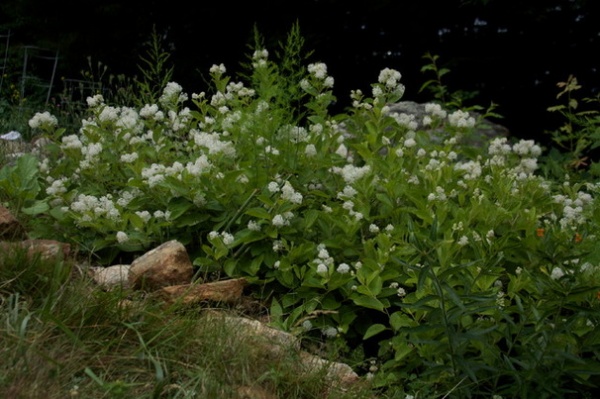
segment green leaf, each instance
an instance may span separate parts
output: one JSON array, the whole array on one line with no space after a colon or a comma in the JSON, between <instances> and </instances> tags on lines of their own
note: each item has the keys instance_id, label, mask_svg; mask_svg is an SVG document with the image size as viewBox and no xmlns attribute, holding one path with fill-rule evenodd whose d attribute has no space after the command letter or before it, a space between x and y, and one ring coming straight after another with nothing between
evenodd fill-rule
<instances>
[{"instance_id":1,"label":"green leaf","mask_svg":"<svg viewBox=\"0 0 600 399\"><path fill-rule=\"evenodd\" d=\"M311 210L307 210L304 214L304 218L305 228L310 228L318 218L321 213L320 211L313 209L309 209Z\"/></svg>"},{"instance_id":2,"label":"green leaf","mask_svg":"<svg viewBox=\"0 0 600 399\"><path fill-rule=\"evenodd\" d=\"M404 327L413 327L417 324L406 314L402 312L394 312L390 317L390 324L395 331L397 331Z\"/></svg>"},{"instance_id":3,"label":"green leaf","mask_svg":"<svg viewBox=\"0 0 600 399\"><path fill-rule=\"evenodd\" d=\"M387 328L385 325L381 324L372 324L367 330L363 336L363 340L366 340L386 330Z\"/></svg>"},{"instance_id":4,"label":"green leaf","mask_svg":"<svg viewBox=\"0 0 600 399\"><path fill-rule=\"evenodd\" d=\"M191 208L192 203L186 199L181 197L176 198L172 198L168 205L168 209L171 213L170 218L172 221L177 219Z\"/></svg>"},{"instance_id":5,"label":"green leaf","mask_svg":"<svg viewBox=\"0 0 600 399\"><path fill-rule=\"evenodd\" d=\"M31 215L37 215L45 212L49 210L50 207L49 207L48 203L44 200L39 200L29 207L23 208L21 210L24 214Z\"/></svg>"},{"instance_id":6,"label":"green leaf","mask_svg":"<svg viewBox=\"0 0 600 399\"><path fill-rule=\"evenodd\" d=\"M362 307L383 311L384 309L384 305L382 302L375 298L367 296L356 296L352 298L352 299L355 304Z\"/></svg>"},{"instance_id":7,"label":"green leaf","mask_svg":"<svg viewBox=\"0 0 600 399\"><path fill-rule=\"evenodd\" d=\"M261 207L253 207L255 208L250 208L245 211L245 214L251 216L261 219L271 220L271 216L267 210Z\"/></svg>"}]
</instances>

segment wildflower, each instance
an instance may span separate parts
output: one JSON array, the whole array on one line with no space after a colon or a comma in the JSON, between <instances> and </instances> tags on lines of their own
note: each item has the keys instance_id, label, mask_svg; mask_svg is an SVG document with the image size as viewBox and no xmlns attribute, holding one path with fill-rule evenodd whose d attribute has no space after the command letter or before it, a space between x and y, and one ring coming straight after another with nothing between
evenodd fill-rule
<instances>
[{"instance_id":1,"label":"wildflower","mask_svg":"<svg viewBox=\"0 0 600 399\"><path fill-rule=\"evenodd\" d=\"M252 220L248 222L247 228L252 231L260 231L261 229L261 227L259 223L255 221Z\"/></svg>"},{"instance_id":2,"label":"wildflower","mask_svg":"<svg viewBox=\"0 0 600 399\"><path fill-rule=\"evenodd\" d=\"M576 243L578 243L582 241L583 239L581 234L580 233L576 233L574 239Z\"/></svg>"},{"instance_id":3,"label":"wildflower","mask_svg":"<svg viewBox=\"0 0 600 399\"><path fill-rule=\"evenodd\" d=\"M121 155L120 160L123 163L130 163L134 162L139 158L138 153L134 152L133 153L125 154Z\"/></svg>"},{"instance_id":4,"label":"wildflower","mask_svg":"<svg viewBox=\"0 0 600 399\"><path fill-rule=\"evenodd\" d=\"M338 332L337 328L333 327L328 327L322 330L322 334L326 336L331 338L336 337Z\"/></svg>"},{"instance_id":5,"label":"wildflower","mask_svg":"<svg viewBox=\"0 0 600 399\"><path fill-rule=\"evenodd\" d=\"M211 231L208 236L209 236L209 239L212 240L216 239L219 235L218 232L214 231Z\"/></svg>"},{"instance_id":6,"label":"wildflower","mask_svg":"<svg viewBox=\"0 0 600 399\"><path fill-rule=\"evenodd\" d=\"M553 280L557 280L564 276L565 274L563 270L559 267L555 267L552 271L550 276Z\"/></svg>"},{"instance_id":7,"label":"wildflower","mask_svg":"<svg viewBox=\"0 0 600 399\"><path fill-rule=\"evenodd\" d=\"M314 63L308 65L308 69L309 73L313 75L314 77L318 79L323 80L327 77L327 68L326 64L322 63Z\"/></svg>"},{"instance_id":8,"label":"wildflower","mask_svg":"<svg viewBox=\"0 0 600 399\"><path fill-rule=\"evenodd\" d=\"M267 187L268 189L271 193L275 193L279 191L280 190L279 185L277 182L273 181L269 183Z\"/></svg>"},{"instance_id":9,"label":"wildflower","mask_svg":"<svg viewBox=\"0 0 600 399\"><path fill-rule=\"evenodd\" d=\"M124 232L123 231L119 231L116 235L116 240L117 238L118 243L124 243L128 241L129 239L128 235Z\"/></svg>"},{"instance_id":10,"label":"wildflower","mask_svg":"<svg viewBox=\"0 0 600 399\"><path fill-rule=\"evenodd\" d=\"M221 75L225 73L226 73L226 68L222 62L220 65L213 64L209 70L210 73L213 74Z\"/></svg>"},{"instance_id":11,"label":"wildflower","mask_svg":"<svg viewBox=\"0 0 600 399\"><path fill-rule=\"evenodd\" d=\"M233 243L234 241L234 236L231 234L226 232L222 232L221 235L223 242L225 245L229 245Z\"/></svg>"},{"instance_id":12,"label":"wildflower","mask_svg":"<svg viewBox=\"0 0 600 399\"><path fill-rule=\"evenodd\" d=\"M136 211L135 214L139 217L146 223L149 221L152 216L148 211Z\"/></svg>"},{"instance_id":13,"label":"wildflower","mask_svg":"<svg viewBox=\"0 0 600 399\"><path fill-rule=\"evenodd\" d=\"M315 145L311 144L308 144L305 149L305 154L306 156L311 157L315 156L317 153L317 151Z\"/></svg>"},{"instance_id":14,"label":"wildflower","mask_svg":"<svg viewBox=\"0 0 600 399\"><path fill-rule=\"evenodd\" d=\"M328 269L326 265L324 263L320 263L317 267L317 273L321 275L324 275L328 273Z\"/></svg>"},{"instance_id":15,"label":"wildflower","mask_svg":"<svg viewBox=\"0 0 600 399\"><path fill-rule=\"evenodd\" d=\"M371 224L369 227L369 231L372 233L378 233L380 230L378 226L374 224Z\"/></svg>"},{"instance_id":16,"label":"wildflower","mask_svg":"<svg viewBox=\"0 0 600 399\"><path fill-rule=\"evenodd\" d=\"M398 82L401 78L401 73L395 70L389 68L385 68L381 70L378 78L379 83L383 84L389 88L394 88L397 86Z\"/></svg>"},{"instance_id":17,"label":"wildflower","mask_svg":"<svg viewBox=\"0 0 600 399\"><path fill-rule=\"evenodd\" d=\"M274 216L272 220L272 224L276 227L281 227L289 224L289 221L285 220L283 216L280 214L278 214Z\"/></svg>"},{"instance_id":18,"label":"wildflower","mask_svg":"<svg viewBox=\"0 0 600 399\"><path fill-rule=\"evenodd\" d=\"M286 181L281 189L282 194L281 196L282 198L291 202L295 204L301 204L303 199L303 198L302 194L294 190L293 186L287 181Z\"/></svg>"},{"instance_id":19,"label":"wildflower","mask_svg":"<svg viewBox=\"0 0 600 399\"><path fill-rule=\"evenodd\" d=\"M537 228L536 231L536 236L539 237L543 237L545 233L545 229L543 228Z\"/></svg>"},{"instance_id":20,"label":"wildflower","mask_svg":"<svg viewBox=\"0 0 600 399\"><path fill-rule=\"evenodd\" d=\"M54 127L58 125L58 121L56 117L52 115L47 111L42 113L38 112L28 122L29 126L33 129L40 128Z\"/></svg>"},{"instance_id":21,"label":"wildflower","mask_svg":"<svg viewBox=\"0 0 600 399\"><path fill-rule=\"evenodd\" d=\"M461 236L458 242L458 245L463 246L467 245L469 242L469 240L467 236L463 235L462 238Z\"/></svg>"},{"instance_id":22,"label":"wildflower","mask_svg":"<svg viewBox=\"0 0 600 399\"><path fill-rule=\"evenodd\" d=\"M313 325L311 321L309 320L305 320L302 324L302 329L303 327L304 331L308 331L312 329L313 327Z\"/></svg>"},{"instance_id":23,"label":"wildflower","mask_svg":"<svg viewBox=\"0 0 600 399\"><path fill-rule=\"evenodd\" d=\"M403 287L399 287L397 290L397 296L401 297L401 298L405 296L406 296L406 292L404 288Z\"/></svg>"},{"instance_id":24,"label":"wildflower","mask_svg":"<svg viewBox=\"0 0 600 399\"><path fill-rule=\"evenodd\" d=\"M337 271L338 273L342 274L346 274L350 271L350 267L349 265L345 263L342 263L338 266Z\"/></svg>"}]
</instances>

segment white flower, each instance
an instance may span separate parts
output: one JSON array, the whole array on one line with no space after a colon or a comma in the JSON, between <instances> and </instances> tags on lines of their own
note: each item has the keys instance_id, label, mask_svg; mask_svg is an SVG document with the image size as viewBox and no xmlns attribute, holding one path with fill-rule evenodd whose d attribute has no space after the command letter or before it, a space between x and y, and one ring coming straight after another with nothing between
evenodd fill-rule
<instances>
[{"instance_id":1,"label":"white flower","mask_svg":"<svg viewBox=\"0 0 600 399\"><path fill-rule=\"evenodd\" d=\"M123 231L119 231L116 235L116 240L117 238L118 243L124 243L128 241L129 239L128 235L124 232Z\"/></svg>"},{"instance_id":2,"label":"white flower","mask_svg":"<svg viewBox=\"0 0 600 399\"><path fill-rule=\"evenodd\" d=\"M313 325L311 321L310 320L306 320L302 323L302 327L304 331L308 331L312 329L313 327Z\"/></svg>"},{"instance_id":3,"label":"white flower","mask_svg":"<svg viewBox=\"0 0 600 399\"><path fill-rule=\"evenodd\" d=\"M469 242L469 240L467 236L463 235L462 238L461 236L458 242L458 245L463 246L467 245Z\"/></svg>"},{"instance_id":4,"label":"white flower","mask_svg":"<svg viewBox=\"0 0 600 399\"><path fill-rule=\"evenodd\" d=\"M323 328L322 332L326 337L330 337L331 338L336 337L338 332L337 328L333 327L328 327L324 329Z\"/></svg>"},{"instance_id":5,"label":"white flower","mask_svg":"<svg viewBox=\"0 0 600 399\"><path fill-rule=\"evenodd\" d=\"M289 221L284 218L281 214L278 214L274 216L272 220L272 224L276 227L281 227L287 225L289 225Z\"/></svg>"},{"instance_id":6,"label":"white flower","mask_svg":"<svg viewBox=\"0 0 600 399\"><path fill-rule=\"evenodd\" d=\"M413 138L409 138L404 141L404 145L406 148L410 148L416 145L417 144L415 140Z\"/></svg>"},{"instance_id":7,"label":"white flower","mask_svg":"<svg viewBox=\"0 0 600 399\"><path fill-rule=\"evenodd\" d=\"M378 233L380 230L378 226L374 224L371 224L369 227L369 231L372 233Z\"/></svg>"},{"instance_id":8,"label":"white flower","mask_svg":"<svg viewBox=\"0 0 600 399\"><path fill-rule=\"evenodd\" d=\"M247 226L249 230L254 231L260 231L261 229L261 227L259 223L255 221L251 220L252 221L249 221Z\"/></svg>"},{"instance_id":9,"label":"white flower","mask_svg":"<svg viewBox=\"0 0 600 399\"><path fill-rule=\"evenodd\" d=\"M317 151L315 145L311 144L308 144L305 149L305 155L309 157L315 156L317 153Z\"/></svg>"},{"instance_id":10,"label":"white flower","mask_svg":"<svg viewBox=\"0 0 600 399\"><path fill-rule=\"evenodd\" d=\"M559 267L556 267L552 269L551 276L550 276L553 280L557 280L564 276L565 274L563 270Z\"/></svg>"},{"instance_id":11,"label":"white flower","mask_svg":"<svg viewBox=\"0 0 600 399\"><path fill-rule=\"evenodd\" d=\"M234 241L234 236L231 234L226 232L222 232L221 235L223 242L225 245L229 245L233 243Z\"/></svg>"},{"instance_id":12,"label":"white flower","mask_svg":"<svg viewBox=\"0 0 600 399\"><path fill-rule=\"evenodd\" d=\"M125 154L121 155L120 159L122 163L130 163L134 162L139 158L138 153L134 152L133 153Z\"/></svg>"},{"instance_id":13,"label":"white flower","mask_svg":"<svg viewBox=\"0 0 600 399\"><path fill-rule=\"evenodd\" d=\"M345 263L342 263L338 266L337 271L337 272L341 274L345 274L349 272L350 271L350 267L349 265Z\"/></svg>"},{"instance_id":14,"label":"white flower","mask_svg":"<svg viewBox=\"0 0 600 399\"><path fill-rule=\"evenodd\" d=\"M327 76L327 68L326 64L322 63L314 63L308 65L308 69L309 73L313 75L316 78L321 80L325 80Z\"/></svg>"},{"instance_id":15,"label":"white flower","mask_svg":"<svg viewBox=\"0 0 600 399\"><path fill-rule=\"evenodd\" d=\"M317 267L317 273L323 275L327 274L328 272L328 268L324 263L320 263Z\"/></svg>"},{"instance_id":16,"label":"white flower","mask_svg":"<svg viewBox=\"0 0 600 399\"><path fill-rule=\"evenodd\" d=\"M213 240L217 238L219 235L219 233L215 231L211 231L208 236L209 236L209 239Z\"/></svg>"},{"instance_id":17,"label":"white flower","mask_svg":"<svg viewBox=\"0 0 600 399\"><path fill-rule=\"evenodd\" d=\"M38 112L30 119L28 123L31 128L34 129L42 127L54 127L58 125L58 121L56 117L52 115L47 111L42 113Z\"/></svg>"}]
</instances>

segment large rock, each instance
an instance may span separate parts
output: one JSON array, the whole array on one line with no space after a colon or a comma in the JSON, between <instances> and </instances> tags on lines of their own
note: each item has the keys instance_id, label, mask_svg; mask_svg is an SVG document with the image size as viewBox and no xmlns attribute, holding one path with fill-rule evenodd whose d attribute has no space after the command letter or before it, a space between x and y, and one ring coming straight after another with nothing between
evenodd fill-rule
<instances>
[{"instance_id":1,"label":"large rock","mask_svg":"<svg viewBox=\"0 0 600 399\"><path fill-rule=\"evenodd\" d=\"M492 139L499 137L508 137L510 133L507 128L486 118L482 118L482 114L471 111L468 113L478 122L475 127L473 132L470 136L465 138L465 144L471 145L479 147L486 145ZM389 114L394 113L401 114L414 115L415 121L419 123L419 128L429 132L433 140L440 136L443 126L435 130L422 125L423 118L427 115L425 103L419 103L411 101L401 101L401 102L390 104L388 110ZM452 112L447 111L449 115Z\"/></svg>"},{"instance_id":2,"label":"large rock","mask_svg":"<svg viewBox=\"0 0 600 399\"><path fill-rule=\"evenodd\" d=\"M8 209L0 205L0 240L2 239L9 240L24 239L26 238L26 234L25 230L18 220L16 219Z\"/></svg>"},{"instance_id":3,"label":"large rock","mask_svg":"<svg viewBox=\"0 0 600 399\"><path fill-rule=\"evenodd\" d=\"M6 253L17 250L26 251L27 256L30 260L38 256L44 260L63 260L71 256L71 248L70 244L53 240L41 239L31 239L18 242L0 242L0 253Z\"/></svg>"},{"instance_id":4,"label":"large rock","mask_svg":"<svg viewBox=\"0 0 600 399\"><path fill-rule=\"evenodd\" d=\"M185 248L180 242L173 240L165 243L134 260L131 264L128 275L129 284L132 288L153 291L166 286L188 284L191 282L193 275L193 266Z\"/></svg>"}]
</instances>

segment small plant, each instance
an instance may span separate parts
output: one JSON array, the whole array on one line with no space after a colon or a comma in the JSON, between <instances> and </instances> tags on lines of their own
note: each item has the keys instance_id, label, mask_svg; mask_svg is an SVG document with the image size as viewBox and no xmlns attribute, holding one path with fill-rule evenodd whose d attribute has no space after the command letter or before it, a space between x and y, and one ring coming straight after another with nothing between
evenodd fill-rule
<instances>
[{"instance_id":1,"label":"small plant","mask_svg":"<svg viewBox=\"0 0 600 399\"><path fill-rule=\"evenodd\" d=\"M600 170L598 164L592 157L594 152L600 145L600 115L597 109L580 110L580 101L575 96L576 92L582 88L575 76L570 75L566 81L557 83L557 86L560 90L556 97L557 99L564 98L565 103L549 107L547 111L559 114L565 118L565 122L559 129L549 132L552 140L558 147L551 149L548 162L549 171L558 175L566 173L583 173L588 172L594 176L600 175ZM600 102L600 97L591 98L587 97L582 99L583 102L597 106Z\"/></svg>"}]
</instances>

